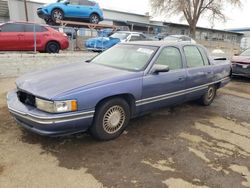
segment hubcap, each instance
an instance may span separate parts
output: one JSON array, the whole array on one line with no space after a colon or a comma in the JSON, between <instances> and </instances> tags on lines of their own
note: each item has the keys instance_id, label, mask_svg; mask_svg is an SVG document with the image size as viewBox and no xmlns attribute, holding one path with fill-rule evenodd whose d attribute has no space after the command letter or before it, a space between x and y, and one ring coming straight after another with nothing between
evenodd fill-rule
<instances>
[{"instance_id":1,"label":"hubcap","mask_svg":"<svg viewBox=\"0 0 250 188\"><path fill-rule=\"evenodd\" d=\"M125 113L124 109L120 106L116 105L108 109L106 113L104 114L103 121L103 127L106 132L110 134L112 134L120 130L122 127L125 121Z\"/></svg>"},{"instance_id":2,"label":"hubcap","mask_svg":"<svg viewBox=\"0 0 250 188\"><path fill-rule=\"evenodd\" d=\"M214 90L211 86L208 90L207 97L209 101L213 98L214 92Z\"/></svg>"},{"instance_id":3,"label":"hubcap","mask_svg":"<svg viewBox=\"0 0 250 188\"><path fill-rule=\"evenodd\" d=\"M94 15L91 17L91 22L94 23L98 23L99 19L98 16Z\"/></svg>"},{"instance_id":4,"label":"hubcap","mask_svg":"<svg viewBox=\"0 0 250 188\"><path fill-rule=\"evenodd\" d=\"M62 19L62 15L61 11L56 10L53 15L54 19L57 20L61 20Z\"/></svg>"}]
</instances>

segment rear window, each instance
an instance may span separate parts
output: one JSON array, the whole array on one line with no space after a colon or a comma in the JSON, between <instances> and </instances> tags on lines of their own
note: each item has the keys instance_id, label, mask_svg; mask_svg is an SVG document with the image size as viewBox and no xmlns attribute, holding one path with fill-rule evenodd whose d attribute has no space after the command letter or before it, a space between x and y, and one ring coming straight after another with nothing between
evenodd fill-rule
<instances>
[{"instance_id":1,"label":"rear window","mask_svg":"<svg viewBox=\"0 0 250 188\"><path fill-rule=\"evenodd\" d=\"M24 32L24 29L23 24L15 23L6 23L8 24L3 24L5 25L1 26L1 32Z\"/></svg>"},{"instance_id":2,"label":"rear window","mask_svg":"<svg viewBox=\"0 0 250 188\"><path fill-rule=\"evenodd\" d=\"M184 52L186 57L188 68L200 67L204 66L204 62L202 56L200 52L196 46L185 46L184 48Z\"/></svg>"}]
</instances>

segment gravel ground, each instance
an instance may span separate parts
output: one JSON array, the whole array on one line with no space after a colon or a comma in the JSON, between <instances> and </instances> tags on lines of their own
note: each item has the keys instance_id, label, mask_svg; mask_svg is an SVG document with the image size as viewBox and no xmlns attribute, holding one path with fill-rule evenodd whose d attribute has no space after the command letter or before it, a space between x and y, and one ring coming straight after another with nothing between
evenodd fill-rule
<instances>
[{"instance_id":1,"label":"gravel ground","mask_svg":"<svg viewBox=\"0 0 250 188\"><path fill-rule=\"evenodd\" d=\"M225 88L220 90L216 99L210 107L204 107L192 102L181 105L174 108L164 108L142 117L132 120L124 134L115 140L107 142L100 142L93 140L88 134L81 134L58 138L50 138L38 136L20 128L9 114L5 103L5 96L7 91L15 87L14 82L15 78L0 78L0 188L11 187L93 187L148 187L193 188L227 188L250 187L250 80L236 79ZM22 71L37 69L37 67L30 67ZM20 66L12 62L14 66Z\"/></svg>"}]
</instances>

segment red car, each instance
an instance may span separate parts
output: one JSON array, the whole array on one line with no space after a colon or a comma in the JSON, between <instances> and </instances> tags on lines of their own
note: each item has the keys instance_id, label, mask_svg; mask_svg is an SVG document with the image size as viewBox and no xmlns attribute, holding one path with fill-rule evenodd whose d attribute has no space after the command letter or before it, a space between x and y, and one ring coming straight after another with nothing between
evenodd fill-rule
<instances>
[{"instance_id":1,"label":"red car","mask_svg":"<svg viewBox=\"0 0 250 188\"><path fill-rule=\"evenodd\" d=\"M232 74L236 76L241 76L250 78L250 48L246 50L239 55L237 56L233 56L231 60L232 64Z\"/></svg>"},{"instance_id":2,"label":"red car","mask_svg":"<svg viewBox=\"0 0 250 188\"><path fill-rule=\"evenodd\" d=\"M10 22L6 23L0 24L0 51L34 51L34 40L36 37L36 50L40 52L54 53L58 53L60 50L67 49L69 45L69 42L66 34L60 32L46 25L41 25L32 23L20 22ZM34 28L36 32L34 36Z\"/></svg>"}]
</instances>

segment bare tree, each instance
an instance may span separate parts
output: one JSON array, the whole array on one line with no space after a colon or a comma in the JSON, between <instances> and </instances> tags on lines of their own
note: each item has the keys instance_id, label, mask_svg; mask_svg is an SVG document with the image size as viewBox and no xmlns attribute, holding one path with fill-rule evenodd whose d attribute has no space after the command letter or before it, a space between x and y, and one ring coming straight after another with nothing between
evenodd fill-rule
<instances>
[{"instance_id":1,"label":"bare tree","mask_svg":"<svg viewBox=\"0 0 250 188\"><path fill-rule=\"evenodd\" d=\"M191 37L195 38L196 30L196 26L199 19L201 15L205 14L209 16L213 16L213 19L218 19L226 21L225 20L225 15L223 11L223 7L229 4L231 4L235 6L240 6L241 4L241 0L150 0L151 7L154 13L160 15L182 14L188 23L189 25L189 29Z\"/></svg>"}]
</instances>

